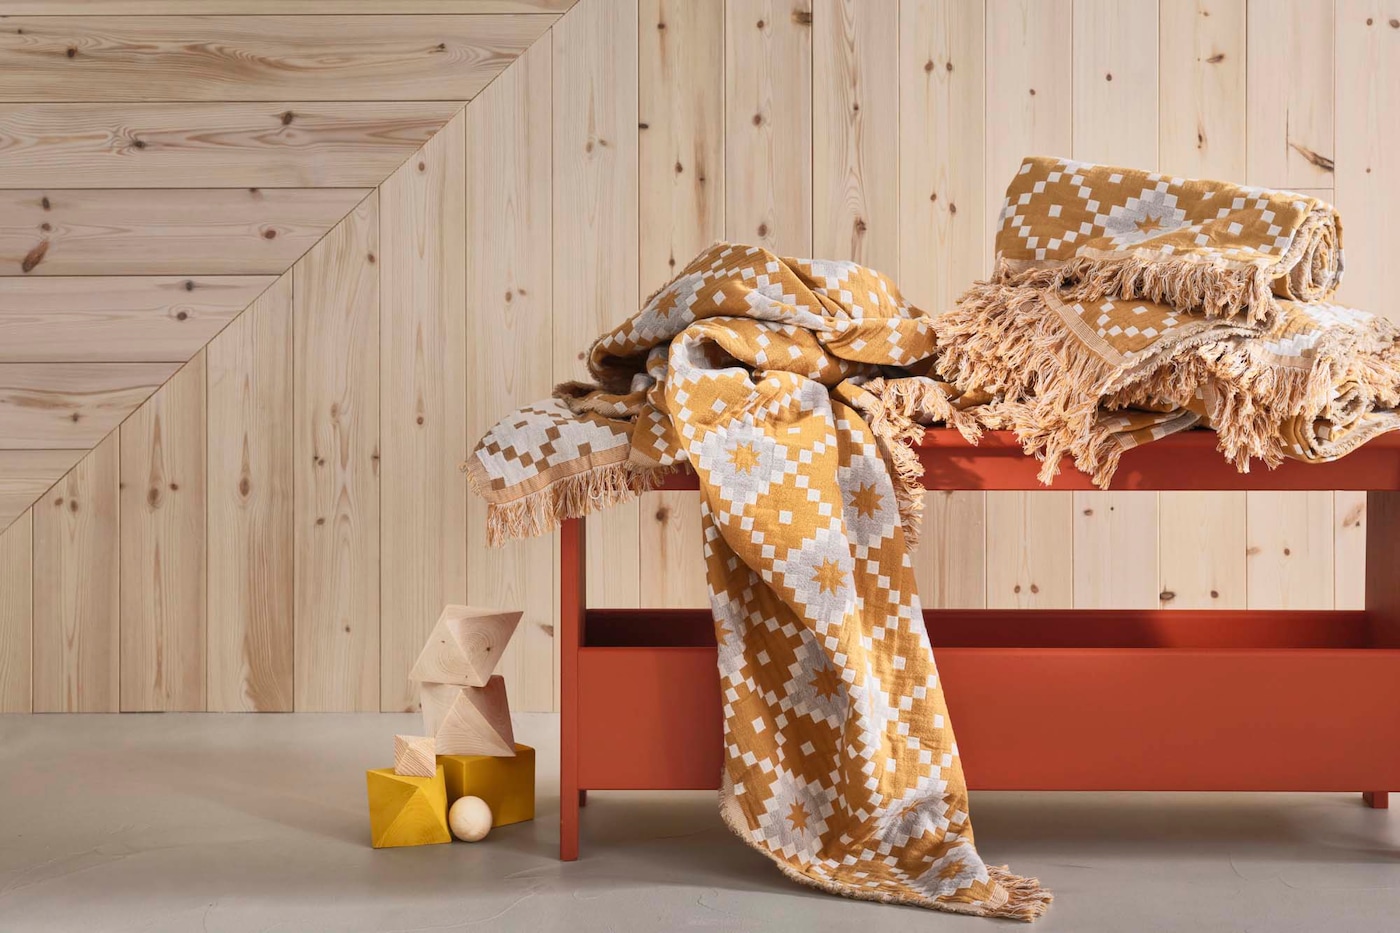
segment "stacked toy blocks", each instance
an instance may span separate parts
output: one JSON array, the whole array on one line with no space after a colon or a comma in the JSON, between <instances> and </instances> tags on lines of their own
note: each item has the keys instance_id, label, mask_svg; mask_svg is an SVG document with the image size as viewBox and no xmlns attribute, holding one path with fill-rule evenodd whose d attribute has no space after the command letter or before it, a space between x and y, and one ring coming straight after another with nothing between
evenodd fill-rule
<instances>
[{"instance_id":1,"label":"stacked toy blocks","mask_svg":"<svg viewBox=\"0 0 1400 933\"><path fill-rule=\"evenodd\" d=\"M447 822L450 805L462 797L478 797L490 808L492 828L534 818L535 749L515 743L503 679L493 671L523 614L450 605L445 608L409 675L418 683L427 736L395 736L395 768L368 772L372 841L376 848L452 841Z\"/></svg>"}]
</instances>

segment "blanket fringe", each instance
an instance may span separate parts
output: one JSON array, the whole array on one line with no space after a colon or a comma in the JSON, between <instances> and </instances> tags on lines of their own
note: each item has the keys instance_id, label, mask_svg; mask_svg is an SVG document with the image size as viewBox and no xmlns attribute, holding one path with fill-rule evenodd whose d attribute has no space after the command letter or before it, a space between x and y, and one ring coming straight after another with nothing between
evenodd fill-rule
<instances>
[{"instance_id":1,"label":"blanket fringe","mask_svg":"<svg viewBox=\"0 0 1400 933\"><path fill-rule=\"evenodd\" d=\"M486 533L488 546L498 547L515 538L537 537L554 531L566 520L581 517L630 501L657 484L673 468L667 467L639 467L626 460L585 471L554 482L543 489L508 503L488 503ZM475 475L468 472L473 491L481 494Z\"/></svg>"}]
</instances>

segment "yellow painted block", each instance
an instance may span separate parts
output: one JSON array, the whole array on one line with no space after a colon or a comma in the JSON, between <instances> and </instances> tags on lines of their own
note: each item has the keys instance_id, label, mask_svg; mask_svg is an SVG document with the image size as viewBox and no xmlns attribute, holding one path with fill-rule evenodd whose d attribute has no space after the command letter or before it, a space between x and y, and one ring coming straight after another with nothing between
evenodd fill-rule
<instances>
[{"instance_id":1,"label":"yellow painted block","mask_svg":"<svg viewBox=\"0 0 1400 933\"><path fill-rule=\"evenodd\" d=\"M452 838L448 829L446 788L443 765L438 765L432 778L399 775L391 768L366 771L372 844L374 848L450 843Z\"/></svg>"},{"instance_id":2,"label":"yellow painted block","mask_svg":"<svg viewBox=\"0 0 1400 933\"><path fill-rule=\"evenodd\" d=\"M464 796L475 796L485 801L492 811L494 827L533 819L535 808L535 749L517 742L515 757L500 757L480 755L439 755L436 760L444 773L449 804Z\"/></svg>"}]
</instances>

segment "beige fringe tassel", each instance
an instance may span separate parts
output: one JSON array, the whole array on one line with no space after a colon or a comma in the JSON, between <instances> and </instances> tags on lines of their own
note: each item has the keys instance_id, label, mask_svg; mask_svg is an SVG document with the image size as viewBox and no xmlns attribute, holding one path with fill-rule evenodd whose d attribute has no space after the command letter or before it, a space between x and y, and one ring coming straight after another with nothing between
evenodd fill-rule
<instances>
[{"instance_id":1,"label":"beige fringe tassel","mask_svg":"<svg viewBox=\"0 0 1400 933\"><path fill-rule=\"evenodd\" d=\"M654 486L671 471L671 467L639 467L625 460L576 474L553 482L544 488L509 503L488 503L486 533L488 546L499 547L511 539L540 536L556 530L563 521L584 516L630 501ZM467 470L469 483L476 494L485 496L486 492L472 471Z\"/></svg>"}]
</instances>

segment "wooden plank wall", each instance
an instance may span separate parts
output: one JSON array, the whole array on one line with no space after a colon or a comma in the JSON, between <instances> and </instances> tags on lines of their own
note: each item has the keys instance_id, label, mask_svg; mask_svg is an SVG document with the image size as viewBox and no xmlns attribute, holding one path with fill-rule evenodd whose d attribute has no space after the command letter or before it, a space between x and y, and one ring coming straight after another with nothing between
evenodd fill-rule
<instances>
[{"instance_id":1,"label":"wooden plank wall","mask_svg":"<svg viewBox=\"0 0 1400 933\"><path fill-rule=\"evenodd\" d=\"M1344 213L1350 262L1342 300L1388 313L1382 270L1400 222L1400 30L1393 0L579 0L412 0L107 0L99 17L84 0L0 0L0 133L19 141L0 156L0 526L0 709L406 709L415 702L405 671L439 603L463 599L527 611L502 666L516 709L552 709L557 699L554 543L547 539L485 549L484 511L451 468L493 420L580 373L584 347L715 238L760 242L787 253L853 258L894 275L912 299L936 311L987 270L1002 188L1025 153L1048 153L1309 190L1335 200ZM1364 498L1353 494L935 494L916 568L928 606L1357 607L1361 598ZM592 524L593 543L612 556L588 581L600 605L704 605L696 495L654 492ZM191 44L215 35L254 63L234 69L187 58Z\"/></svg>"}]
</instances>

